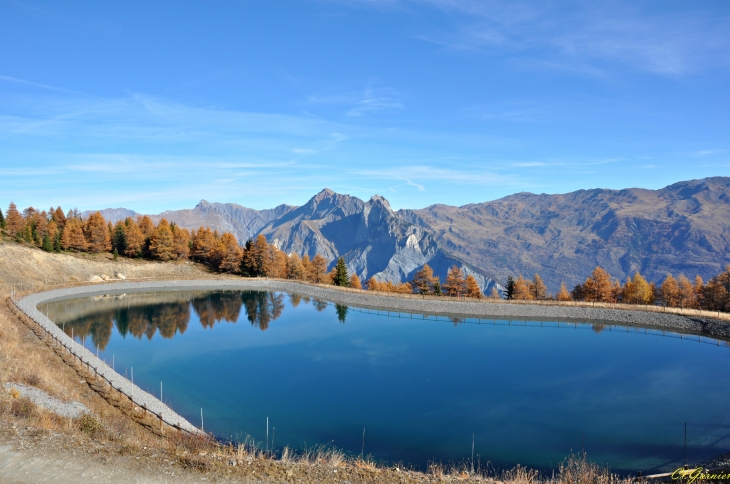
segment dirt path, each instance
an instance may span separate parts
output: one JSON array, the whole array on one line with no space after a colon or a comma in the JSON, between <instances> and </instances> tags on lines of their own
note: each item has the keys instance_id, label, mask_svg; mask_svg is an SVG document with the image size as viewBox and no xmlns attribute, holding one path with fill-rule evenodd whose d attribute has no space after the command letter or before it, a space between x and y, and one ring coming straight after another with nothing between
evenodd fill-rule
<instances>
[{"instance_id":1,"label":"dirt path","mask_svg":"<svg viewBox=\"0 0 730 484\"><path fill-rule=\"evenodd\" d=\"M0 481L6 484L24 484L47 483L70 484L87 483L178 483L182 484L204 482L232 482L227 479L205 477L201 474L174 466L164 462L156 452L143 452L134 456L114 455L113 450L102 444L70 441L66 435L41 430L5 428L0 431ZM251 482L243 479L235 482Z\"/></svg>"}]
</instances>

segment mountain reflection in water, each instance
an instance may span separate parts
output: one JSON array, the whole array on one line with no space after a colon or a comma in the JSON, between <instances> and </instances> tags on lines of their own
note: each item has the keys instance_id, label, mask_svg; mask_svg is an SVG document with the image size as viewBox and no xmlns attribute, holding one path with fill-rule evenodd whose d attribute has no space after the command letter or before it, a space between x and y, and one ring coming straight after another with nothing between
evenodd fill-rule
<instances>
[{"instance_id":1,"label":"mountain reflection in water","mask_svg":"<svg viewBox=\"0 0 730 484\"><path fill-rule=\"evenodd\" d=\"M154 303L146 296L143 305L134 304L136 296L117 296L121 303L117 303L115 308L106 311L69 318L56 304L56 314L48 316L62 327L67 335L82 338L91 337L94 346L103 352L111 338L113 327L124 337L130 335L138 339L152 339L158 331L162 338L170 339L177 334L183 334L189 326L191 315L191 308L204 328L212 329L219 322L235 323L240 319L242 308L251 325L265 331L271 323L280 317L285 307L284 294L264 291L223 291L212 293L208 292L189 298L175 296L173 300L169 300L169 294L161 294ZM328 306L327 302L294 294L288 296L290 306L296 307L302 302L313 305L317 311L322 311ZM338 320L344 324L348 309L348 306L337 305ZM67 319L73 319L73 323L62 323Z\"/></svg>"}]
</instances>

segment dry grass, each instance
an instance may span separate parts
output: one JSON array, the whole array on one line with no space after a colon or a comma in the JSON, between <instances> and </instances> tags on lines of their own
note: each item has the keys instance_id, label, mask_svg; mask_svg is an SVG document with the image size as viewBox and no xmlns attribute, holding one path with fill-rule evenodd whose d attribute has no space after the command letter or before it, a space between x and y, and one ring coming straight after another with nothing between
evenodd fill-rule
<instances>
[{"instance_id":1,"label":"dry grass","mask_svg":"<svg viewBox=\"0 0 730 484\"><path fill-rule=\"evenodd\" d=\"M123 444L129 448L158 445L163 441L125 416L118 410L111 406L88 386L72 368L68 366L10 311L6 303L7 293L0 292L0 381L0 421L11 425L20 421L26 426L85 437L98 441L112 441ZM63 401L80 401L92 411L92 415L86 415L75 421L60 417L35 405L30 399L19 396L17 391L6 392L4 386L8 382L15 382L36 387Z\"/></svg>"},{"instance_id":2,"label":"dry grass","mask_svg":"<svg viewBox=\"0 0 730 484\"><path fill-rule=\"evenodd\" d=\"M557 478L558 484L618 484L626 481L615 474L614 474L606 467L602 467L594 463L589 462L583 457L572 455L563 462L559 467L559 472Z\"/></svg>"}]
</instances>

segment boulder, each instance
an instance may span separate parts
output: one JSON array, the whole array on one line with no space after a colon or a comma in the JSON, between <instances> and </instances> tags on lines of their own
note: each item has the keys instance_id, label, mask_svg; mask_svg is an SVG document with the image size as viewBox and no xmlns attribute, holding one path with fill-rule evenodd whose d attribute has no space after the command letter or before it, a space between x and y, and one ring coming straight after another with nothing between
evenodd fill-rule
<instances>
[{"instance_id":1,"label":"boulder","mask_svg":"<svg viewBox=\"0 0 730 484\"><path fill-rule=\"evenodd\" d=\"M121 280L125 280L126 278L127 277L123 274L119 272L118 271L115 275L116 278Z\"/></svg>"},{"instance_id":2,"label":"boulder","mask_svg":"<svg viewBox=\"0 0 730 484\"><path fill-rule=\"evenodd\" d=\"M103 280L100 276L96 275L93 275L89 280L89 281L95 283L104 281Z\"/></svg>"},{"instance_id":3,"label":"boulder","mask_svg":"<svg viewBox=\"0 0 730 484\"><path fill-rule=\"evenodd\" d=\"M105 274L101 274L101 279L105 280L103 281L108 281L112 279L111 277Z\"/></svg>"}]
</instances>

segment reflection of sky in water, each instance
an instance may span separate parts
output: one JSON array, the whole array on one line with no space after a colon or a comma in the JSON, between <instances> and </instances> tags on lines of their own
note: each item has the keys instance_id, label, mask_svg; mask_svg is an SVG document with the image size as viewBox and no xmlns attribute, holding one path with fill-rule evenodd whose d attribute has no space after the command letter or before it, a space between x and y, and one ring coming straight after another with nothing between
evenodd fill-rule
<instances>
[{"instance_id":1,"label":"reflection of sky in water","mask_svg":"<svg viewBox=\"0 0 730 484\"><path fill-rule=\"evenodd\" d=\"M330 443L359 454L363 427L367 427L365 446L376 458L408 462L422 469L429 460L460 461L470 456L472 431L480 459L499 467L521 464L550 470L572 451L580 452L584 432L587 457L618 470L666 470L683 462L683 422L688 421L688 458L693 461L710 458L730 448L730 420L725 407L730 398L730 350L725 343L652 331L550 322L467 321L458 325L442 317L389 313L339 307L284 294L227 292L223 293L168 293L60 302L41 308L70 334L85 338L87 346L98 343L101 357L111 362L113 356L118 373L134 366L135 383L159 396L159 381L163 381L163 398L193 423L199 424L200 407L204 407L206 428L219 436L264 439L266 416L276 430L276 448Z\"/></svg>"}]
</instances>

